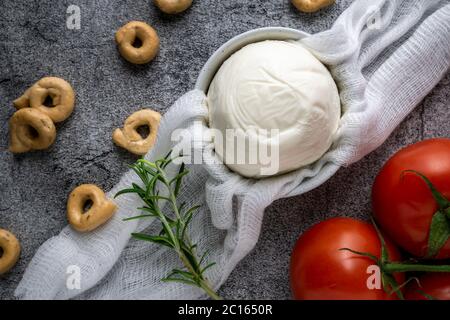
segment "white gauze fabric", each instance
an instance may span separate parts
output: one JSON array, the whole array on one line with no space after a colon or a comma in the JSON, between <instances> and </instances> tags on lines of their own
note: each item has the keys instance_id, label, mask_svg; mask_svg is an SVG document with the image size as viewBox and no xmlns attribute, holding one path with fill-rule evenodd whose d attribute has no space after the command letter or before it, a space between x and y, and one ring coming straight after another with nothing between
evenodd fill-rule
<instances>
[{"instance_id":1,"label":"white gauze fabric","mask_svg":"<svg viewBox=\"0 0 450 320\"><path fill-rule=\"evenodd\" d=\"M201 204L202 208L192 224L191 234L199 246L199 251L209 250L208 260L218 262L206 275L217 290L224 282L238 262L254 247L259 237L264 209L277 199L298 195L317 187L332 176L341 167L357 161L382 144L394 129L439 81L448 70L450 63L450 4L448 0L360 0L354 2L340 17L330 30L306 38L301 41L323 62L328 65L339 87L343 108L343 115L338 133L332 147L321 160L310 166L285 175L256 181L243 178L231 172L222 164L192 165L180 198L189 205ZM142 203L132 194L116 199L119 209L112 220L100 228L88 234L80 234L67 227L57 236L50 239L37 251L15 293L18 297L26 299L65 299L69 298L110 299L194 299L206 297L199 289L176 283L164 283L160 281L175 266L180 267L177 258L171 251L146 242L130 239L130 233L137 231L153 233L159 231L159 225L152 220L122 222L123 218L134 216ZM181 97L164 116L155 148L145 158L155 160L163 156L172 148L171 133L178 128L190 128L195 120L207 121L207 111L204 104L205 94L197 89ZM66 283L72 270L69 265L81 269L81 290L68 289ZM118 185L107 194L111 197L119 190L139 180L130 172L123 176ZM206 160L213 155L209 147L201 146L196 151L204 154Z\"/></svg>"}]
</instances>

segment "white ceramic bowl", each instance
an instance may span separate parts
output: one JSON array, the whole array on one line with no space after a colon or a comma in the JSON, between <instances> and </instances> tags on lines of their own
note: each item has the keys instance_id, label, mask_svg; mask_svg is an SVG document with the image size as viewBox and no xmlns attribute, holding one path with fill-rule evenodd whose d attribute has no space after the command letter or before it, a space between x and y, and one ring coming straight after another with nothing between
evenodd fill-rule
<instances>
[{"instance_id":1,"label":"white ceramic bowl","mask_svg":"<svg viewBox=\"0 0 450 320\"><path fill-rule=\"evenodd\" d=\"M216 73L225 60L227 60L232 54L249 44L266 40L299 40L309 35L309 34L295 29L280 27L269 27L265 28L256 29L246 32L235 37L230 40L223 45L211 56L202 69L197 80L195 88L203 91L207 93L210 84Z\"/></svg>"}]
</instances>

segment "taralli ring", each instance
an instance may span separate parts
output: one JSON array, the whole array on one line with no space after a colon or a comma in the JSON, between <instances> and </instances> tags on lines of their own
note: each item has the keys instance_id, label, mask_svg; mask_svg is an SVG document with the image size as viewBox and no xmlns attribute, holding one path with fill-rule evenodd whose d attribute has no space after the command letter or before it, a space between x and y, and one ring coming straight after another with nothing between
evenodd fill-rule
<instances>
[{"instance_id":1,"label":"taralli ring","mask_svg":"<svg viewBox=\"0 0 450 320\"><path fill-rule=\"evenodd\" d=\"M292 0L293 5L299 10L303 12L310 13L312 13L331 5L336 1L334 0Z\"/></svg>"},{"instance_id":2,"label":"taralli ring","mask_svg":"<svg viewBox=\"0 0 450 320\"><path fill-rule=\"evenodd\" d=\"M119 51L123 58L132 63L137 64L144 64L149 62L155 58L159 50L160 42L158 35L154 29L146 23L137 21L131 21L117 31L115 38L119 48Z\"/></svg>"},{"instance_id":3,"label":"taralli ring","mask_svg":"<svg viewBox=\"0 0 450 320\"><path fill-rule=\"evenodd\" d=\"M70 84L61 78L51 77L45 77L37 82L30 88L19 98L14 101L14 105L17 109L21 109L30 107L38 110L50 117L54 123L61 122L67 119L73 111L75 103L75 94L73 89ZM49 101L48 105L45 104Z\"/></svg>"},{"instance_id":4,"label":"taralli ring","mask_svg":"<svg viewBox=\"0 0 450 320\"><path fill-rule=\"evenodd\" d=\"M22 153L34 150L42 150L47 148L54 143L56 136L56 129L53 122L50 117L36 109L28 108L16 111L9 121L10 133L10 146L9 148L12 153Z\"/></svg>"},{"instance_id":5,"label":"taralli ring","mask_svg":"<svg viewBox=\"0 0 450 320\"><path fill-rule=\"evenodd\" d=\"M6 230L0 229L0 248L2 252L0 256L0 275L4 274L11 270L17 262L19 258L21 249L20 244L17 238L13 234Z\"/></svg>"},{"instance_id":6,"label":"taralli ring","mask_svg":"<svg viewBox=\"0 0 450 320\"><path fill-rule=\"evenodd\" d=\"M162 11L165 13L170 14L177 14L182 12L186 10L191 6L193 1L191 0L154 0L155 5Z\"/></svg>"},{"instance_id":7,"label":"taralli ring","mask_svg":"<svg viewBox=\"0 0 450 320\"><path fill-rule=\"evenodd\" d=\"M153 146L156 141L157 133L161 117L159 113L149 109L144 109L133 114L126 119L123 129L116 129L113 134L113 141L119 146L137 155L145 155ZM144 138L138 133L137 128L147 126L150 132L148 136Z\"/></svg>"},{"instance_id":8,"label":"taralli ring","mask_svg":"<svg viewBox=\"0 0 450 320\"><path fill-rule=\"evenodd\" d=\"M80 232L89 232L99 227L112 217L117 207L112 201L107 199L103 191L95 185L89 184L81 185L74 189L69 196L67 204L67 213L68 221L74 229ZM85 210L86 205L90 203L91 205L90 209Z\"/></svg>"}]
</instances>

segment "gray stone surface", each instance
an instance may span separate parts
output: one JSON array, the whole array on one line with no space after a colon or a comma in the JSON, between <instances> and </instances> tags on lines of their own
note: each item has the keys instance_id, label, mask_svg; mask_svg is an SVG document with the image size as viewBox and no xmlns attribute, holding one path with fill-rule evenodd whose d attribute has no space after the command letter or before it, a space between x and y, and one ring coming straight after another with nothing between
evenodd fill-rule
<instances>
[{"instance_id":1,"label":"gray stone surface","mask_svg":"<svg viewBox=\"0 0 450 320\"><path fill-rule=\"evenodd\" d=\"M77 185L83 183L94 183L106 189L111 188L135 158L113 145L110 137L113 129L119 126L130 113L142 107L151 107L163 112L183 93L192 88L201 67L212 53L224 42L235 35L254 28L266 26L282 26L298 28L313 33L329 28L341 12L350 4L351 0L340 0L337 5L312 15L298 13L287 0L196 0L189 11L179 16L171 17L159 13L148 0L0 0L0 227L12 230L20 239L24 248L21 259L12 272L0 279L0 299L12 299L14 290L33 254L43 242L60 231L67 224L64 214L67 194ZM225 297L240 299L289 299L288 267L290 252L296 239L304 230L320 220L334 216L367 217L370 212L370 188L377 171L392 153L404 146L424 138L449 135L450 73L412 114L408 117L383 146L358 163L342 170L323 186L305 195L276 202L267 210L260 240L256 248L236 269L220 291ZM47 151L15 156L6 151L8 140L8 120L14 112L11 102L37 80L46 75L60 76L73 84L77 94L76 110L66 122L57 125L58 135L56 143ZM114 33L122 25L131 20L144 20L153 25L159 33L162 43L161 52L154 62L145 66L134 66L124 61L119 55L113 40ZM81 30L67 30L65 21L67 8L71 3L80 6L82 15Z\"/></svg>"}]
</instances>

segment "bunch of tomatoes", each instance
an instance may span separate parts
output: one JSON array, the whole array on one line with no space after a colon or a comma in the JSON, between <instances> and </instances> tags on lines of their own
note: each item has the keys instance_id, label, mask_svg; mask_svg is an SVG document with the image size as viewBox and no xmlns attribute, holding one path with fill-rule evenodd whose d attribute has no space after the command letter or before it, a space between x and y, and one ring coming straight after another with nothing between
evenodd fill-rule
<instances>
[{"instance_id":1,"label":"bunch of tomatoes","mask_svg":"<svg viewBox=\"0 0 450 320\"><path fill-rule=\"evenodd\" d=\"M384 166L375 180L372 191L373 222L370 223L348 218L333 218L317 224L303 234L298 240L291 257L290 273L293 296L297 299L332 300L388 300L405 299L409 300L426 299L450 300L450 268L448 264L450 256L450 139L431 139L409 146L395 154Z\"/></svg>"}]
</instances>

